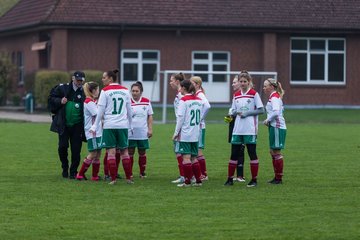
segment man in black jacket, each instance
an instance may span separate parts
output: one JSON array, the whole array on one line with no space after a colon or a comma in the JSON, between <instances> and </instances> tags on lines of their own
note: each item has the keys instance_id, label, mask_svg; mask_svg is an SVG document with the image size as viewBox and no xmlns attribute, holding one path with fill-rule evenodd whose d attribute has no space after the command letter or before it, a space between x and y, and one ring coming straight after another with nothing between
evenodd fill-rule
<instances>
[{"instance_id":1,"label":"man in black jacket","mask_svg":"<svg viewBox=\"0 0 360 240\"><path fill-rule=\"evenodd\" d=\"M62 167L62 176L65 178L75 179L80 161L80 156L82 144L82 140L84 139L83 103L85 99L82 86L85 80L85 73L77 71L73 74L71 83L61 84L56 88L54 92L50 97L51 103L59 109L53 117L53 119L50 130L58 133L59 142L58 145L58 152ZM71 155L71 165L69 170L68 153L69 143L70 141Z\"/></svg>"}]
</instances>

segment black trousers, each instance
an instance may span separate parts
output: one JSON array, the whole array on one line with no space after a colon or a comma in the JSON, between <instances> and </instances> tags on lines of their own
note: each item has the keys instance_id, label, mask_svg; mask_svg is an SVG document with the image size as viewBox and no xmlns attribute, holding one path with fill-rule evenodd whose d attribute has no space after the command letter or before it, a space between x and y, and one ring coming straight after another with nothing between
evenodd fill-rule
<instances>
[{"instance_id":1,"label":"black trousers","mask_svg":"<svg viewBox=\"0 0 360 240\"><path fill-rule=\"evenodd\" d=\"M80 156L82 144L82 140L83 124L79 123L71 127L65 127L64 133L62 135L58 135L59 137L58 152L62 167L64 173L65 172L69 171L68 151L69 145L70 142L71 156L70 176L74 176L77 174L77 170L80 163Z\"/></svg>"}]
</instances>

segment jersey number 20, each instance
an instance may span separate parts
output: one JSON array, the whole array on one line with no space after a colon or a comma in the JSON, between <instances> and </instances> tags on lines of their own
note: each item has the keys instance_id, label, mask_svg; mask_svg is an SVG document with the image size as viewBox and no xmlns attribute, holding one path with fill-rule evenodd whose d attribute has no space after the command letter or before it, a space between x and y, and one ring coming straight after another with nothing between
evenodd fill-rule
<instances>
[{"instance_id":1,"label":"jersey number 20","mask_svg":"<svg viewBox=\"0 0 360 240\"><path fill-rule=\"evenodd\" d=\"M191 116L190 125L191 126L199 125L200 121L200 110L198 109L196 110L191 110L190 113Z\"/></svg>"}]
</instances>

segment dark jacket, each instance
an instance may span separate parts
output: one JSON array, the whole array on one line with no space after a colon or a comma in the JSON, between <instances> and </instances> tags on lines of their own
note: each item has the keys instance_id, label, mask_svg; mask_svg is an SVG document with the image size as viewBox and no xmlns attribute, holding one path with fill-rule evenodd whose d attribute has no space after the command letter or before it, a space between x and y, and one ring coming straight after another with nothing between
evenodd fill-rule
<instances>
[{"instance_id":1,"label":"dark jacket","mask_svg":"<svg viewBox=\"0 0 360 240\"><path fill-rule=\"evenodd\" d=\"M63 97L70 98L68 97L75 93L74 92L72 84L72 80L70 83L65 84L61 84L57 87L56 88L54 92L50 97L50 99L51 103L59 109L56 114L55 113L52 117L52 123L50 129L50 131L56 132L61 135L63 134L66 126L65 109L65 105L61 104L61 100ZM80 93L81 94L81 98L76 98L75 101L80 103L81 108L83 111L83 105L85 98L82 87ZM81 122L82 126L84 123L83 114L81 114L82 121Z\"/></svg>"}]
</instances>

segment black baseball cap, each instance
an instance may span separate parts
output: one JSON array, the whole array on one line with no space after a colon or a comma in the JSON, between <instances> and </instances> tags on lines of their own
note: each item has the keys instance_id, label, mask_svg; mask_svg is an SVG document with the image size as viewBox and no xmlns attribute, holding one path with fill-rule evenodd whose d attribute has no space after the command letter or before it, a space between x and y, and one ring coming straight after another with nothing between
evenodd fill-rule
<instances>
[{"instance_id":1,"label":"black baseball cap","mask_svg":"<svg viewBox=\"0 0 360 240\"><path fill-rule=\"evenodd\" d=\"M76 80L80 80L85 81L85 73L80 71L75 71L77 72L74 72L73 76Z\"/></svg>"}]
</instances>

